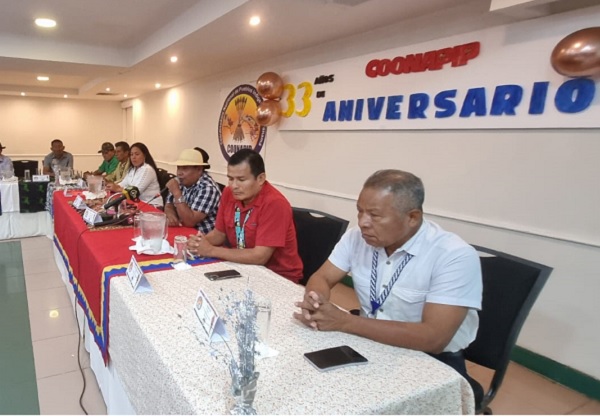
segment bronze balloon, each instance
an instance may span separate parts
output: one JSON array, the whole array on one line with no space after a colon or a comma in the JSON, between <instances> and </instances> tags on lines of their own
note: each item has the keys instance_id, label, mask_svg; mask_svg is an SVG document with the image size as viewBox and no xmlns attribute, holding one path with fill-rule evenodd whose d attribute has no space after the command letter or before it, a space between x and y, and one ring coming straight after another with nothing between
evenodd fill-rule
<instances>
[{"instance_id":1,"label":"bronze balloon","mask_svg":"<svg viewBox=\"0 0 600 417\"><path fill-rule=\"evenodd\" d=\"M280 98L283 92L283 81L281 77L277 74L273 72L266 72L259 77L257 81L257 90L262 97L272 100Z\"/></svg>"},{"instance_id":2,"label":"bronze balloon","mask_svg":"<svg viewBox=\"0 0 600 417\"><path fill-rule=\"evenodd\" d=\"M280 103L274 100L265 100L259 104L257 108L257 121L259 125L264 126L270 126L278 122L280 118L281 114Z\"/></svg>"},{"instance_id":3,"label":"bronze balloon","mask_svg":"<svg viewBox=\"0 0 600 417\"><path fill-rule=\"evenodd\" d=\"M592 76L600 73L600 27L592 27L577 31L567 36L556 45L551 55L551 63L555 71L563 75L571 77L579 77Z\"/></svg>"}]
</instances>

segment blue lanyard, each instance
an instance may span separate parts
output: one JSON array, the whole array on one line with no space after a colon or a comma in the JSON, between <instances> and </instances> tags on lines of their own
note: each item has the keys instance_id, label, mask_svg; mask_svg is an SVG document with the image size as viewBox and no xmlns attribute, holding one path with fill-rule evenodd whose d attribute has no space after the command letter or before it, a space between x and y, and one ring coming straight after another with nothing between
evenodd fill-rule
<instances>
[{"instance_id":1,"label":"blue lanyard","mask_svg":"<svg viewBox=\"0 0 600 417\"><path fill-rule=\"evenodd\" d=\"M381 307L386 300L392 288L398 279L404 268L412 258L412 254L407 253L393 275L388 285L384 286L384 289L378 298L376 295L377 271L378 263L378 250L375 248L373 252L370 289L370 300L372 309L370 314L374 316L379 308Z\"/></svg>"},{"instance_id":2,"label":"blue lanyard","mask_svg":"<svg viewBox=\"0 0 600 417\"><path fill-rule=\"evenodd\" d=\"M244 228L246 224L253 209L251 209L246 213L245 218L243 224L240 223L240 208L236 206L234 217L234 222L236 234L237 246L238 249L242 249L246 247L245 244L245 235Z\"/></svg>"}]
</instances>

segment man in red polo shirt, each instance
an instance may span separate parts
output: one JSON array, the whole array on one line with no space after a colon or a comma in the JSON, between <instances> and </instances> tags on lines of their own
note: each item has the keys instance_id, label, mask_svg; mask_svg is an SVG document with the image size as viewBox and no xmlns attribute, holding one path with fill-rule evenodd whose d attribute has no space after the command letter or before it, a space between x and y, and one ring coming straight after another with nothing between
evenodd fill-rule
<instances>
[{"instance_id":1,"label":"man in red polo shirt","mask_svg":"<svg viewBox=\"0 0 600 417\"><path fill-rule=\"evenodd\" d=\"M206 235L191 236L187 246L189 251L200 256L219 258L228 261L249 264L263 265L282 276L296 283L302 278L303 264L298 254L296 236L291 205L283 195L266 180L264 162L259 153L249 149L242 149L231 156L228 164L227 173L229 181L228 186L223 191L214 229Z\"/></svg>"}]
</instances>

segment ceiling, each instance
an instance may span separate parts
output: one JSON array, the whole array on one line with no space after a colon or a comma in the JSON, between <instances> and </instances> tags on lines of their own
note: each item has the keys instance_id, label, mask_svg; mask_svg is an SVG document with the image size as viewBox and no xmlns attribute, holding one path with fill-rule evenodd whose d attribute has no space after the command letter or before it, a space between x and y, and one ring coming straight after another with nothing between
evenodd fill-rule
<instances>
[{"instance_id":1,"label":"ceiling","mask_svg":"<svg viewBox=\"0 0 600 417\"><path fill-rule=\"evenodd\" d=\"M120 101L138 96L156 89L155 84L160 83L162 88L169 88L194 79L210 76L295 51L352 36L360 36L379 29L444 11L463 7L497 17L489 22L497 25L600 3L600 0L51 0L0 0L0 95L23 95L41 97L61 97ZM52 18L58 22L56 29L42 29L35 26L33 20L38 17ZM247 24L252 15L260 15L262 23L255 28ZM37 81L37 75L49 75L50 81ZM178 55L178 62L171 64L169 57Z\"/></svg>"}]
</instances>

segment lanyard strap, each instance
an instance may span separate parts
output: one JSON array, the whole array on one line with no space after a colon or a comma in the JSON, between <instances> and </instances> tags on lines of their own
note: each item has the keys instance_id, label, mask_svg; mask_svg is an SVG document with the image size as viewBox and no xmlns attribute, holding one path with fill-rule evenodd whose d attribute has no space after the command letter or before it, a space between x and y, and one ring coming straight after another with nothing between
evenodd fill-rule
<instances>
[{"instance_id":1,"label":"lanyard strap","mask_svg":"<svg viewBox=\"0 0 600 417\"><path fill-rule=\"evenodd\" d=\"M377 311L383 304L386 300L392 288L398 279L401 273L404 268L412 258L412 254L407 253L393 275L388 285L385 285L383 290L379 297L377 297L376 292L378 257L378 252L375 248L373 252L372 263L371 278L370 289L371 315L375 315Z\"/></svg>"},{"instance_id":2,"label":"lanyard strap","mask_svg":"<svg viewBox=\"0 0 600 417\"><path fill-rule=\"evenodd\" d=\"M234 222L236 234L237 248L242 249L246 247L245 242L245 235L244 228L248 220L253 209L250 209L246 214L243 224L240 223L240 208L236 206L234 217Z\"/></svg>"}]
</instances>

